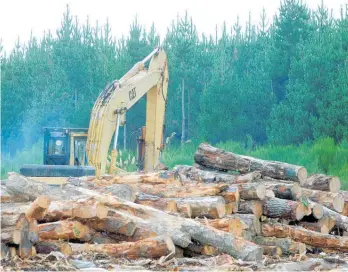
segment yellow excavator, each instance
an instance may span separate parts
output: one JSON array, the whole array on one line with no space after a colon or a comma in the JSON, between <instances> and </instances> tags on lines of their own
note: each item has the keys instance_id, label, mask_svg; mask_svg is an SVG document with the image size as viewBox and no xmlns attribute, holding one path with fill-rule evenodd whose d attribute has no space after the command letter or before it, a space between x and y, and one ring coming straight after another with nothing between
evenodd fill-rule
<instances>
[{"instance_id":1,"label":"yellow excavator","mask_svg":"<svg viewBox=\"0 0 348 272\"><path fill-rule=\"evenodd\" d=\"M163 166L160 162L160 154L163 149L164 124L169 76L168 70L167 55L162 48L157 48L144 59L133 66L121 79L113 81L100 94L95 103L91 113L89 128L60 128L44 127L44 161L43 165L26 164L21 167L19 172L23 175L28 176L51 183L56 183L58 177L96 175L98 178L107 173L111 174L123 170L116 167L119 127L125 125L125 113L131 109L133 105L146 95L146 124L141 129L141 134L138 139L137 150L137 160L138 170L149 172L156 170ZM110 165L107 172L107 165L111 142L112 144ZM49 182L49 177L54 177L53 182ZM148 69L145 67L149 61Z\"/></svg>"}]
</instances>

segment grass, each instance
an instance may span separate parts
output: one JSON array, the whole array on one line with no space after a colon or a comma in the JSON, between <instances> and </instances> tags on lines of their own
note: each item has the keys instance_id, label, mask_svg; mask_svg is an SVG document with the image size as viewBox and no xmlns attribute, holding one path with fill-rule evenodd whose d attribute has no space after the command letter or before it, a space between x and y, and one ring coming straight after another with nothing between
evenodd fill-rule
<instances>
[{"instance_id":1,"label":"grass","mask_svg":"<svg viewBox=\"0 0 348 272\"><path fill-rule=\"evenodd\" d=\"M268 160L275 160L305 166L310 174L317 173L321 173L338 176L341 180L342 185L342 189L348 190L348 141L344 141L339 144L335 144L332 138L324 138L318 140L313 143L305 143L297 146L293 145L280 146L267 144L269 145L256 146L254 149L246 148L240 143L230 141L216 144L217 147L239 154L246 155ZM42 143L37 143L29 148L16 153L12 156L2 154L1 178L6 178L6 173L12 171L18 171L20 166L25 163L42 163ZM194 162L194 154L200 142L198 141L190 141L181 146L173 145L168 141L165 149L162 154L161 160L170 168L180 164L192 165ZM128 151L119 151L118 166L129 171L136 171L136 165L134 152Z\"/></svg>"}]
</instances>

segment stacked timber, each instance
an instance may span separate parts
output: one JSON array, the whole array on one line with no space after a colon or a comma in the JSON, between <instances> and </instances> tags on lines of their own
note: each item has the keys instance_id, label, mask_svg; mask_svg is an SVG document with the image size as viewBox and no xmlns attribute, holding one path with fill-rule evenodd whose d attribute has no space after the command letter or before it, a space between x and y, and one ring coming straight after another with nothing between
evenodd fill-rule
<instances>
[{"instance_id":1,"label":"stacked timber","mask_svg":"<svg viewBox=\"0 0 348 272\"><path fill-rule=\"evenodd\" d=\"M101 253L129 259L146 258L159 258L164 256L168 259L181 254L187 257L206 255L228 254L235 258L245 261L261 261L266 255L275 256L305 255L308 250L313 252L331 250L339 252L348 252L348 238L342 235L348 232L347 202L348 194L340 189L340 180L336 177L322 174L308 175L305 167L277 161L269 161L232 153L202 142L194 155L194 166L179 165L170 170L164 170L152 173L131 173L119 175L106 175L99 179L92 177L69 178L64 186L54 187L13 172L8 173L8 178L2 188L1 233L2 257L19 255L22 259L37 254L48 254L53 251L58 251L68 256L72 254L84 252Z\"/></svg>"}]
</instances>

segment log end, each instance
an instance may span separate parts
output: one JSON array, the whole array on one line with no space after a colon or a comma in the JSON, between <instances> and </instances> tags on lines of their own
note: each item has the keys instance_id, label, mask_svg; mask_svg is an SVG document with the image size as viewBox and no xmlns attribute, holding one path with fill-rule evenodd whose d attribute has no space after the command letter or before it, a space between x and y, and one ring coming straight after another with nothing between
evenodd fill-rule
<instances>
[{"instance_id":1,"label":"log end","mask_svg":"<svg viewBox=\"0 0 348 272\"><path fill-rule=\"evenodd\" d=\"M307 170L305 167L300 167L297 172L297 176L299 181L302 187L303 183L304 184L306 179L308 175Z\"/></svg>"},{"instance_id":2,"label":"log end","mask_svg":"<svg viewBox=\"0 0 348 272\"><path fill-rule=\"evenodd\" d=\"M98 203L96 206L96 214L99 219L103 219L107 218L109 209L102 203Z\"/></svg>"},{"instance_id":3,"label":"log end","mask_svg":"<svg viewBox=\"0 0 348 272\"><path fill-rule=\"evenodd\" d=\"M323 217L324 211L323 206L321 204L317 203L312 207L312 212L313 216L317 219L321 219Z\"/></svg>"},{"instance_id":4,"label":"log end","mask_svg":"<svg viewBox=\"0 0 348 272\"><path fill-rule=\"evenodd\" d=\"M333 206L335 210L339 213L343 212L344 204L344 198L340 195L336 195L338 196L334 197L333 202Z\"/></svg>"},{"instance_id":5,"label":"log end","mask_svg":"<svg viewBox=\"0 0 348 272\"><path fill-rule=\"evenodd\" d=\"M335 176L331 178L329 185L330 192L338 193L340 191L341 185L340 179L337 177Z\"/></svg>"},{"instance_id":6,"label":"log end","mask_svg":"<svg viewBox=\"0 0 348 272\"><path fill-rule=\"evenodd\" d=\"M301 198L302 194L302 189L300 185L301 184L295 183L294 182L291 190L292 194L292 198L295 200L297 200Z\"/></svg>"},{"instance_id":7,"label":"log end","mask_svg":"<svg viewBox=\"0 0 348 272\"><path fill-rule=\"evenodd\" d=\"M264 184L259 184L261 185L258 185L256 189L256 193L258 197L260 200L264 200L266 196L266 188Z\"/></svg>"},{"instance_id":8,"label":"log end","mask_svg":"<svg viewBox=\"0 0 348 272\"><path fill-rule=\"evenodd\" d=\"M306 209L302 203L299 203L296 208L296 218L299 222L305 215L306 211Z\"/></svg>"},{"instance_id":9,"label":"log end","mask_svg":"<svg viewBox=\"0 0 348 272\"><path fill-rule=\"evenodd\" d=\"M217 218L223 218L226 214L226 208L224 203L218 203L217 202L216 207Z\"/></svg>"}]
</instances>

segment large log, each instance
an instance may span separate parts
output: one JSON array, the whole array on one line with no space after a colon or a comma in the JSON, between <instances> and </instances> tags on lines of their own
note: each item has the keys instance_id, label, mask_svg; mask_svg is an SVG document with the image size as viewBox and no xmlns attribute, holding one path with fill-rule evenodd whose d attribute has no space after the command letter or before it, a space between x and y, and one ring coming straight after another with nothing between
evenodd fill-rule
<instances>
[{"instance_id":1,"label":"large log","mask_svg":"<svg viewBox=\"0 0 348 272\"><path fill-rule=\"evenodd\" d=\"M18 219L21 214L26 212L30 206L23 203L23 205L17 205L11 204L10 206L3 204L1 208L1 226L2 228L6 227L15 226Z\"/></svg>"},{"instance_id":2,"label":"large log","mask_svg":"<svg viewBox=\"0 0 348 272\"><path fill-rule=\"evenodd\" d=\"M198 148L194 156L195 162L205 166L221 170L235 170L244 173L255 171L260 171L263 176L268 176L273 178L296 181L301 181L307 178L307 170L302 166L294 165L276 161L270 161L258 159L252 157L235 154L212 146L206 143L201 143Z\"/></svg>"},{"instance_id":3,"label":"large log","mask_svg":"<svg viewBox=\"0 0 348 272\"><path fill-rule=\"evenodd\" d=\"M296 201L300 199L302 195L302 191L301 186L297 183L290 183L292 184L286 183L282 183L264 182L265 188L268 190L272 190L277 198L292 200Z\"/></svg>"},{"instance_id":4,"label":"large log","mask_svg":"<svg viewBox=\"0 0 348 272\"><path fill-rule=\"evenodd\" d=\"M271 237L255 236L252 241L256 243L257 244L267 246L276 246L281 248L283 254L289 255L290 254L298 254L303 255L306 251L306 245L303 243L297 242L289 238L281 238Z\"/></svg>"},{"instance_id":5,"label":"large log","mask_svg":"<svg viewBox=\"0 0 348 272\"><path fill-rule=\"evenodd\" d=\"M174 166L174 170L180 178L182 183L194 183L198 182L207 183L220 183L218 182L230 184L240 183L244 183L257 181L261 177L261 173L257 171L243 175L236 175L221 173L214 171L203 170L193 166L183 165Z\"/></svg>"},{"instance_id":6,"label":"large log","mask_svg":"<svg viewBox=\"0 0 348 272\"><path fill-rule=\"evenodd\" d=\"M38 227L40 240L61 240L59 239L68 240L77 239L82 238L88 234L90 229L86 226L77 221L58 221L56 222L47 223L43 224L39 224Z\"/></svg>"},{"instance_id":7,"label":"large log","mask_svg":"<svg viewBox=\"0 0 348 272\"><path fill-rule=\"evenodd\" d=\"M301 181L301 185L302 187L310 189L323 191L327 191L335 193L339 192L341 185L340 179L336 176L330 176L322 174L314 174Z\"/></svg>"},{"instance_id":8,"label":"large log","mask_svg":"<svg viewBox=\"0 0 348 272\"><path fill-rule=\"evenodd\" d=\"M228 185L224 184L206 184L188 185L180 186L180 187L172 185L162 185L162 184L154 186L146 184L139 184L133 188L138 191L146 194L155 195L162 197L173 198L189 197L206 196L213 196L217 195L228 188Z\"/></svg>"},{"instance_id":9,"label":"large log","mask_svg":"<svg viewBox=\"0 0 348 272\"><path fill-rule=\"evenodd\" d=\"M223 232L203 225L191 219L174 216L148 206L141 205L111 196L98 195L98 193L82 188L77 188L86 195L93 195L98 199L103 200L105 205L115 209L114 212L118 214L126 216L135 222L138 227L143 228L147 228L159 235L168 234L176 245L185 248L192 242L191 239L194 239L201 243L213 246L217 248L222 252L228 253L237 258L255 260L259 260L262 256L262 249L254 244L237 237L230 233ZM222 243L222 239L231 242L229 243ZM136 215L126 212L132 210ZM195 228L200 233L193 233ZM122 206L123 210L117 209Z\"/></svg>"},{"instance_id":10,"label":"large log","mask_svg":"<svg viewBox=\"0 0 348 272\"><path fill-rule=\"evenodd\" d=\"M263 213L263 204L261 201L253 200L251 201L243 201L239 202L238 209L238 213L245 214L253 214L256 218L260 219Z\"/></svg>"},{"instance_id":11,"label":"large log","mask_svg":"<svg viewBox=\"0 0 348 272\"><path fill-rule=\"evenodd\" d=\"M185 232L189 233L192 238L198 241L203 244L211 245L215 247L220 251L228 253L233 256L237 256L243 260L256 261L262 259L263 249L255 244L237 236L232 235L229 233L222 231L216 230L212 228L205 227L201 224L193 223L187 221L182 224L182 228Z\"/></svg>"},{"instance_id":12,"label":"large log","mask_svg":"<svg viewBox=\"0 0 348 272\"><path fill-rule=\"evenodd\" d=\"M277 218L288 219L292 221L301 220L304 216L304 205L300 202L299 202L277 198L270 198L263 201L263 214L271 218Z\"/></svg>"},{"instance_id":13,"label":"large log","mask_svg":"<svg viewBox=\"0 0 348 272\"><path fill-rule=\"evenodd\" d=\"M324 234L306 229L302 227L292 226L276 223L272 224L262 224L262 232L263 236L270 237L286 238L288 237L298 242L301 242L314 247L323 248L333 249L338 250L344 252L348 252L348 237L335 236L328 234Z\"/></svg>"},{"instance_id":14,"label":"large log","mask_svg":"<svg viewBox=\"0 0 348 272\"><path fill-rule=\"evenodd\" d=\"M175 246L173 242L169 236L165 235L155 237L146 239L135 242L128 242L116 244L76 244L70 243L73 252L91 252L104 253L115 257L122 258L132 259L143 258L158 258L164 256L171 255L175 253Z\"/></svg>"},{"instance_id":15,"label":"large log","mask_svg":"<svg viewBox=\"0 0 348 272\"><path fill-rule=\"evenodd\" d=\"M60 199L64 196L60 187L54 186L50 186L42 182L39 182L24 176L18 174L14 172L8 172L8 178L6 181L6 187L13 195L17 195L28 198L29 200L34 201L37 197L42 196L49 196L53 199Z\"/></svg>"},{"instance_id":16,"label":"large log","mask_svg":"<svg viewBox=\"0 0 348 272\"><path fill-rule=\"evenodd\" d=\"M335 193L323 191L307 189L306 188L302 188L302 197L306 197L315 202L319 203L328 208L334 210L338 212L342 212L344 207L344 199L339 193Z\"/></svg>"}]
</instances>

